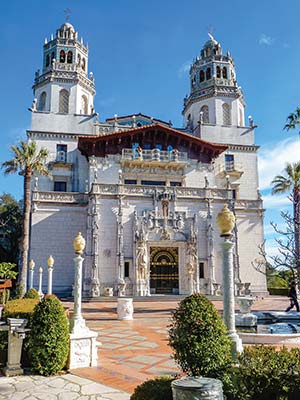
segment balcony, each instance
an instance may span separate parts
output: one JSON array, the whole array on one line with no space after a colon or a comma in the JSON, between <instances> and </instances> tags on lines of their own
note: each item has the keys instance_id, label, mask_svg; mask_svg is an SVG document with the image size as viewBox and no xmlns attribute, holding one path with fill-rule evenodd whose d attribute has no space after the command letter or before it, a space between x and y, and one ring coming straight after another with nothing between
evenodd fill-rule
<instances>
[{"instance_id":1,"label":"balcony","mask_svg":"<svg viewBox=\"0 0 300 400\"><path fill-rule=\"evenodd\" d=\"M156 148L151 150L133 149L122 149L121 163L124 165L135 167L133 166L148 167L157 166L169 168L175 168L177 169L184 168L188 160L188 154L185 152L180 152L176 149L168 151L164 151Z\"/></svg>"},{"instance_id":2,"label":"balcony","mask_svg":"<svg viewBox=\"0 0 300 400\"><path fill-rule=\"evenodd\" d=\"M54 168L64 168L71 169L72 167L73 162L73 158L71 154L64 151L59 151L55 153L50 153L49 158L49 167Z\"/></svg>"},{"instance_id":3,"label":"balcony","mask_svg":"<svg viewBox=\"0 0 300 400\"><path fill-rule=\"evenodd\" d=\"M223 177L227 176L226 175L236 178L240 178L243 173L244 173L243 169L243 165L234 161L225 161L225 163L217 165L216 168L216 170L217 174Z\"/></svg>"}]
</instances>

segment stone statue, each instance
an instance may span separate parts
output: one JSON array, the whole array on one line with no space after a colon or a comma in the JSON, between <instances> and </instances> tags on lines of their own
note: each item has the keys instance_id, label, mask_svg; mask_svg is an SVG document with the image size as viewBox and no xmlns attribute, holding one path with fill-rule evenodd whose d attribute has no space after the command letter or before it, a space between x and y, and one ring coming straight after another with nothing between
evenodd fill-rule
<instances>
[{"instance_id":1,"label":"stone statue","mask_svg":"<svg viewBox=\"0 0 300 400\"><path fill-rule=\"evenodd\" d=\"M169 212L169 201L167 199L163 199L162 202L162 213L164 218L168 218Z\"/></svg>"},{"instance_id":2,"label":"stone statue","mask_svg":"<svg viewBox=\"0 0 300 400\"><path fill-rule=\"evenodd\" d=\"M147 251L146 244L144 241L140 241L137 248L137 255L136 262L139 274L139 279L146 279L147 271Z\"/></svg>"}]
</instances>

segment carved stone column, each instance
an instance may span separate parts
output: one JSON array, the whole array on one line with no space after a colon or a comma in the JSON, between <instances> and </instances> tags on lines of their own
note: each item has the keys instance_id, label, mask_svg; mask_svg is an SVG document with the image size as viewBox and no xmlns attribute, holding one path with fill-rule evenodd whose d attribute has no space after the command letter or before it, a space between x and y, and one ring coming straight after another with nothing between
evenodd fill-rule
<instances>
[{"instance_id":1,"label":"carved stone column","mask_svg":"<svg viewBox=\"0 0 300 400\"><path fill-rule=\"evenodd\" d=\"M208 198L207 201L207 218L206 222L207 232L207 258L208 262L209 282L208 288L209 290L209 294L212 295L214 294L214 288L213 284L215 283L215 275L214 254L213 256L214 248L213 226L212 215L212 199Z\"/></svg>"},{"instance_id":2,"label":"carved stone column","mask_svg":"<svg viewBox=\"0 0 300 400\"><path fill-rule=\"evenodd\" d=\"M122 197L123 196L119 195L118 200L118 204L117 227L117 232L118 246L117 250L118 260L118 283L117 281L118 289L118 295L121 296L125 296L126 285L124 277L124 243L123 220L123 212Z\"/></svg>"}]
</instances>

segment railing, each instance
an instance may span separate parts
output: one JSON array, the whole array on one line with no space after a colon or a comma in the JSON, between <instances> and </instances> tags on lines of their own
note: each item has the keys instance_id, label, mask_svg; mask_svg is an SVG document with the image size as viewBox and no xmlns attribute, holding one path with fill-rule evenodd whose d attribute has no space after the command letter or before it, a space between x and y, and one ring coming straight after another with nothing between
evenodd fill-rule
<instances>
[{"instance_id":1,"label":"railing","mask_svg":"<svg viewBox=\"0 0 300 400\"><path fill-rule=\"evenodd\" d=\"M50 163L73 163L73 158L72 154L68 153L64 151L59 151L55 153L50 153L50 154L48 159Z\"/></svg>"},{"instance_id":2,"label":"railing","mask_svg":"<svg viewBox=\"0 0 300 400\"><path fill-rule=\"evenodd\" d=\"M216 167L217 172L219 173L223 172L227 173L234 172L243 172L243 167L242 163L240 163L233 161L225 161L225 163L221 164L220 164L217 166Z\"/></svg>"},{"instance_id":3,"label":"railing","mask_svg":"<svg viewBox=\"0 0 300 400\"><path fill-rule=\"evenodd\" d=\"M34 191L32 194L32 200L35 202L45 202L66 203L80 203L80 204L89 202L88 201L88 195L83 193L61 192L42 192Z\"/></svg>"},{"instance_id":4,"label":"railing","mask_svg":"<svg viewBox=\"0 0 300 400\"><path fill-rule=\"evenodd\" d=\"M122 149L122 160L131 160L152 161L169 162L173 161L178 162L185 162L188 160L188 156L186 152L180 152L175 149L169 151L165 151L158 149L144 150L138 148L134 149Z\"/></svg>"}]
</instances>

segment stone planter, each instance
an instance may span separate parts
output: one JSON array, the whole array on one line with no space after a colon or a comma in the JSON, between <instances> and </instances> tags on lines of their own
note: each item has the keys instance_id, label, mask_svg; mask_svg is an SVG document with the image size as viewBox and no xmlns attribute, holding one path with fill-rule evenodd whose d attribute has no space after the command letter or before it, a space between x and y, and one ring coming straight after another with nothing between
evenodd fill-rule
<instances>
[{"instance_id":1,"label":"stone planter","mask_svg":"<svg viewBox=\"0 0 300 400\"><path fill-rule=\"evenodd\" d=\"M251 313L251 308L255 300L254 298L250 297L237 297L236 299L237 303L239 306L240 312L243 314L247 314Z\"/></svg>"},{"instance_id":2,"label":"stone planter","mask_svg":"<svg viewBox=\"0 0 300 400\"><path fill-rule=\"evenodd\" d=\"M133 318L133 313L134 309L133 308L133 299L131 298L118 298L117 312L119 321L120 320L132 320Z\"/></svg>"},{"instance_id":3,"label":"stone planter","mask_svg":"<svg viewBox=\"0 0 300 400\"><path fill-rule=\"evenodd\" d=\"M173 398L173 400L224 400L221 380L211 378L199 377L187 377L180 379L176 380L171 383Z\"/></svg>"},{"instance_id":4,"label":"stone planter","mask_svg":"<svg viewBox=\"0 0 300 400\"><path fill-rule=\"evenodd\" d=\"M105 287L104 290L104 296L108 297L112 297L113 295L113 288L111 287Z\"/></svg>"}]
</instances>

